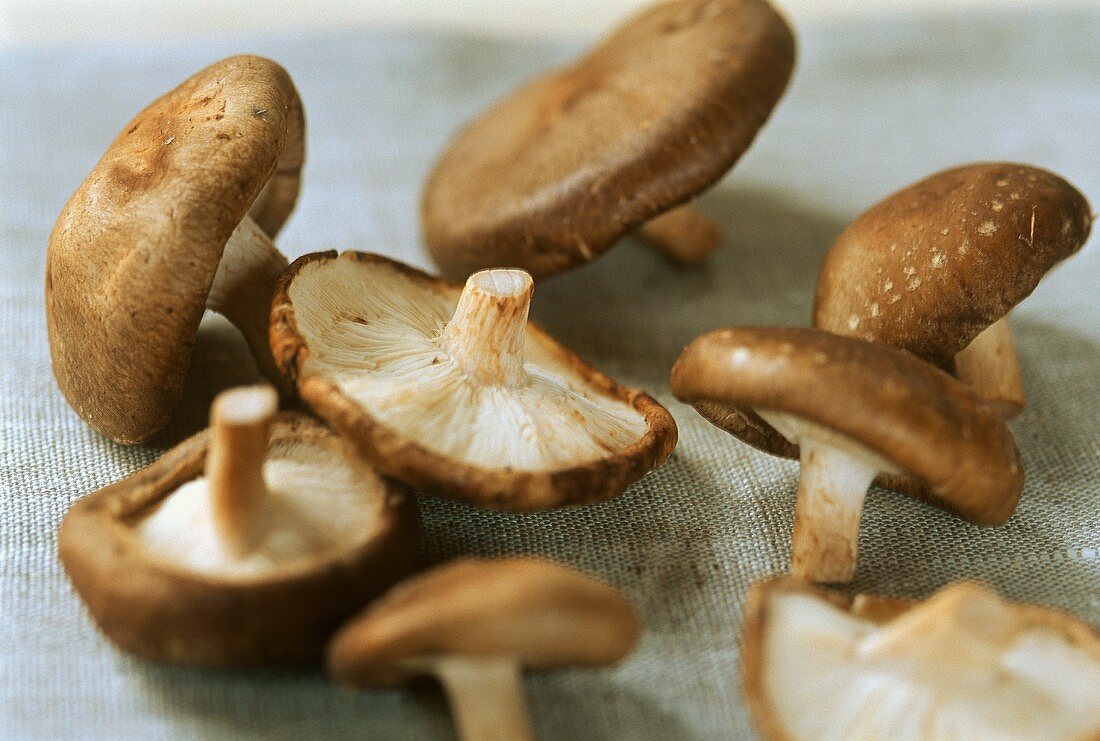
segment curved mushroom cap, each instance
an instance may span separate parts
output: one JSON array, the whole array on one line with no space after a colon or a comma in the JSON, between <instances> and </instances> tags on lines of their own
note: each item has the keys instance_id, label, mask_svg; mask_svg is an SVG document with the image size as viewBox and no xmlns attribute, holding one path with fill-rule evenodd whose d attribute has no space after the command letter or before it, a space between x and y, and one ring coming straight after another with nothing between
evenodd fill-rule
<instances>
[{"instance_id":1,"label":"curved mushroom cap","mask_svg":"<svg viewBox=\"0 0 1100 741\"><path fill-rule=\"evenodd\" d=\"M53 369L61 390L79 415L104 435L126 444L146 440L166 425L180 398L198 328L227 241L248 213L268 236L277 233L294 205L304 153L304 122L301 103L286 71L273 62L258 57L242 56L227 58L199 72L143 110L122 131L59 215L48 244L46 285L47 317Z\"/></svg>"},{"instance_id":2,"label":"curved mushroom cap","mask_svg":"<svg viewBox=\"0 0 1100 741\"><path fill-rule=\"evenodd\" d=\"M320 658L325 641L346 617L414 569L419 531L414 500L365 465L346 442L305 415L282 413L274 424L263 474L270 494L256 548L239 559L226 550L214 530L209 492L201 476L211 439L209 430L188 439L152 465L77 502L63 520L59 538L60 558L75 588L103 633L123 649L145 658L185 665L241 667L309 662Z\"/></svg>"},{"instance_id":3,"label":"curved mushroom cap","mask_svg":"<svg viewBox=\"0 0 1100 741\"><path fill-rule=\"evenodd\" d=\"M883 343L909 351L943 367L949 367L954 355L1031 293L1048 270L1083 246L1091 229L1092 213L1086 199L1065 180L1044 170L1012 163L974 164L941 172L906 188L872 207L848 226L828 252L820 270L814 309L815 327Z\"/></svg>"},{"instance_id":4,"label":"curved mushroom cap","mask_svg":"<svg viewBox=\"0 0 1100 741\"><path fill-rule=\"evenodd\" d=\"M674 395L695 407L708 420L747 443L772 454L797 457L800 451L755 412L782 412L835 434L841 447L870 452L895 465L905 476L879 476L879 483L928 500L979 524L1000 524L1015 510L1025 477L1012 436L1002 420L968 388L945 373L903 351L818 330L789 328L735 328L714 331L697 338L684 350L673 369L670 381Z\"/></svg>"},{"instance_id":5,"label":"curved mushroom cap","mask_svg":"<svg viewBox=\"0 0 1100 741\"><path fill-rule=\"evenodd\" d=\"M750 590L742 640L745 691L755 722L768 739L910 738L1025 739L1080 739L1100 736L1100 637L1090 626L1065 613L1043 607L1005 602L986 587L969 583L954 583L925 601L905 605L899 600L862 596L851 602L836 594L820 591L792 578L781 577L758 583Z\"/></svg>"},{"instance_id":6,"label":"curved mushroom cap","mask_svg":"<svg viewBox=\"0 0 1100 741\"><path fill-rule=\"evenodd\" d=\"M444 341L463 288L379 256L349 252L306 255L293 263L280 279L273 302L271 340L276 359L310 408L359 445L360 453L381 471L423 490L485 506L520 511L599 501L613 497L665 460L676 443L676 426L669 412L642 391L624 388L589 366L532 324L524 324L527 308L504 303L504 291L531 291L530 278L512 281L518 271L485 271L483 296L490 321L503 318L517 331L507 349L490 342L473 348L496 366L498 350L516 353L513 380L485 380Z\"/></svg>"},{"instance_id":7,"label":"curved mushroom cap","mask_svg":"<svg viewBox=\"0 0 1100 741\"><path fill-rule=\"evenodd\" d=\"M793 68L794 40L785 22L765 0L677 0L654 6L627 23L573 65L527 83L463 128L438 162L425 186L421 207L423 234L429 250L444 273L456 278L495 265L516 265L539 277L561 272L593 259L634 228L709 187L728 171L749 145L785 89Z\"/></svg>"},{"instance_id":8,"label":"curved mushroom cap","mask_svg":"<svg viewBox=\"0 0 1100 741\"><path fill-rule=\"evenodd\" d=\"M640 633L638 618L629 601L609 585L558 564L528 556L495 560L462 559L404 582L341 629L328 647L329 671L340 682L360 686L383 686L403 683L425 673L431 660L447 657L515 659L523 668L538 670L569 666L603 666L617 663L630 653Z\"/></svg>"}]
</instances>

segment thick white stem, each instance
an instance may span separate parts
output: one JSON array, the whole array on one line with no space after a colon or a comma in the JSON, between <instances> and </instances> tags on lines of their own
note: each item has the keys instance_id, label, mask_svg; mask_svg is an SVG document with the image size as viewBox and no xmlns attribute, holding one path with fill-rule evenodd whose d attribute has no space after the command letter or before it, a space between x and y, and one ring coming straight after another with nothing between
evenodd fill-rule
<instances>
[{"instance_id":1,"label":"thick white stem","mask_svg":"<svg viewBox=\"0 0 1100 741\"><path fill-rule=\"evenodd\" d=\"M266 458L271 425L278 408L278 398L273 388L266 386L253 386L229 390L219 395L213 404L211 417L212 437L205 465L205 474L209 483L214 510L212 516L216 530L230 552L239 557L247 555L253 547L260 531L267 492L263 477L263 466Z\"/></svg>"},{"instance_id":2,"label":"thick white stem","mask_svg":"<svg viewBox=\"0 0 1100 741\"><path fill-rule=\"evenodd\" d=\"M801 467L795 515L792 548L792 572L797 577L820 583L845 583L853 578L857 561L859 526L866 493L878 471L878 467L826 443L803 437L800 441Z\"/></svg>"},{"instance_id":3,"label":"thick white stem","mask_svg":"<svg viewBox=\"0 0 1100 741\"><path fill-rule=\"evenodd\" d=\"M475 273L468 278L453 317L442 333L440 343L463 368L467 374L482 385L517 386L524 377L524 341L528 314L533 288L532 277L524 271L516 269L490 269Z\"/></svg>"},{"instance_id":4,"label":"thick white stem","mask_svg":"<svg viewBox=\"0 0 1100 741\"><path fill-rule=\"evenodd\" d=\"M461 741L530 741L533 737L518 662L511 658L481 658L449 657L435 661L435 673L442 684L451 706Z\"/></svg>"},{"instance_id":5,"label":"thick white stem","mask_svg":"<svg viewBox=\"0 0 1100 741\"><path fill-rule=\"evenodd\" d=\"M687 266L698 264L706 260L721 240L721 228L711 219L689 205L685 205L673 209L652 219L641 226L638 230L638 236L674 263Z\"/></svg>"},{"instance_id":6,"label":"thick white stem","mask_svg":"<svg viewBox=\"0 0 1100 741\"><path fill-rule=\"evenodd\" d=\"M1026 398L1016 346L1007 319L1002 318L983 331L962 351L955 356L956 376L973 389L1005 418L1010 418L1019 414L1026 405Z\"/></svg>"},{"instance_id":7,"label":"thick white stem","mask_svg":"<svg viewBox=\"0 0 1100 741\"><path fill-rule=\"evenodd\" d=\"M272 356L269 341L269 327L272 295L276 281L288 264L287 259L276 249L269 236L247 215L234 231L226 245L207 299L207 308L220 313L236 326L246 340L260 372L285 392L286 387Z\"/></svg>"}]
</instances>

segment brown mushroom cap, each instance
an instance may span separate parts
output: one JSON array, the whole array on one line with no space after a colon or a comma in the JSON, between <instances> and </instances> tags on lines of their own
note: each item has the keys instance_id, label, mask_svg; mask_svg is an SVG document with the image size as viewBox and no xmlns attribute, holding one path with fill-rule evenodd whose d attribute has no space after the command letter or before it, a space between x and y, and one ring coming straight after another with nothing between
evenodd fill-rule
<instances>
[{"instance_id":1,"label":"brown mushroom cap","mask_svg":"<svg viewBox=\"0 0 1100 741\"><path fill-rule=\"evenodd\" d=\"M536 670L568 666L603 666L617 663L631 652L641 628L631 603L610 585L553 562L526 556L495 560L468 559L450 563L401 584L346 625L334 638L328 651L330 673L343 683L369 687L400 684L424 673L424 662L451 656L486 659L499 658L514 660L525 668Z\"/></svg>"},{"instance_id":2,"label":"brown mushroom cap","mask_svg":"<svg viewBox=\"0 0 1100 741\"><path fill-rule=\"evenodd\" d=\"M821 266L814 307L815 327L904 349L945 368L983 330L1006 315L1010 309L1029 295L1052 266L1079 250L1089 235L1093 214L1084 196L1060 177L1041 169L1013 163L973 164L941 172L901 190L864 212L838 237Z\"/></svg>"},{"instance_id":3,"label":"brown mushroom cap","mask_svg":"<svg viewBox=\"0 0 1100 741\"><path fill-rule=\"evenodd\" d=\"M859 594L853 600L786 576L760 581L749 590L742 636L743 684L753 719L766 739L872 737L897 739L939 737L966 738L1095 738L1100 732L1100 637L1091 626L1068 614L1043 606L1008 603L984 585L962 582L948 585L924 602Z\"/></svg>"},{"instance_id":4,"label":"brown mushroom cap","mask_svg":"<svg viewBox=\"0 0 1100 741\"><path fill-rule=\"evenodd\" d=\"M99 432L121 443L145 441L166 425L180 399L198 327L228 240L249 213L268 237L277 233L294 205L304 153L304 118L298 95L285 69L260 57L240 56L225 59L203 70L148 106L124 128L58 217L48 245L46 284L47 316L53 367L59 386L75 410ZM249 298L265 311L270 295Z\"/></svg>"},{"instance_id":5,"label":"brown mushroom cap","mask_svg":"<svg viewBox=\"0 0 1100 741\"><path fill-rule=\"evenodd\" d=\"M268 451L269 461L347 469L346 496L361 496L367 503L355 520L360 524L354 537L340 536L338 546L319 538L320 548L280 561L286 538L275 533L270 547L260 557L226 567L219 556L202 549L204 521L188 520L187 531L149 524L166 506L180 504L185 512L195 492L182 489L202 475L212 435L207 430L185 441L152 465L77 502L64 518L59 535L60 558L75 588L102 632L123 649L147 659L194 666L241 667L306 663L319 659L328 636L353 612L414 569L419 528L414 501L397 486L378 477L343 440L305 415L281 413L275 422ZM324 519L326 512L300 511L301 518ZM159 535L173 540L169 542L148 544ZM333 524L340 533L347 529L341 522Z\"/></svg>"},{"instance_id":6,"label":"brown mushroom cap","mask_svg":"<svg viewBox=\"0 0 1100 741\"><path fill-rule=\"evenodd\" d=\"M438 162L425 186L421 207L424 240L443 273L461 279L475 270L500 265L523 267L538 279L590 261L635 227L685 201L718 181L747 149L785 89L793 68L794 40L786 23L765 0L674 0L643 11L574 64L534 80L495 104L461 131Z\"/></svg>"},{"instance_id":7,"label":"brown mushroom cap","mask_svg":"<svg viewBox=\"0 0 1100 741\"><path fill-rule=\"evenodd\" d=\"M642 391L624 388L586 364L531 323L524 328L527 307L505 302L505 298L484 291L488 321L504 320L516 334L506 340L515 357L512 380L484 381L444 341L464 288L380 256L349 252L309 254L295 261L279 280L272 308L271 344L277 361L311 409L359 445L360 453L380 470L425 491L489 507L523 511L599 501L613 497L665 460L676 444L676 426L669 412ZM510 284L518 271L485 271L487 284L500 272ZM501 346L487 343L474 349L495 357ZM528 301L531 278L525 276Z\"/></svg>"},{"instance_id":8,"label":"brown mushroom cap","mask_svg":"<svg viewBox=\"0 0 1100 741\"><path fill-rule=\"evenodd\" d=\"M1015 510L1025 477L1014 442L1004 422L960 382L909 354L889 347L807 328L734 328L714 331L697 338L682 353L672 371L670 383L676 397L692 405L711 422L749 444L776 455L798 457L798 449L752 410L785 413L825 428L896 465L906 476L879 476L878 483L927 499L978 524L1001 524Z\"/></svg>"}]
</instances>

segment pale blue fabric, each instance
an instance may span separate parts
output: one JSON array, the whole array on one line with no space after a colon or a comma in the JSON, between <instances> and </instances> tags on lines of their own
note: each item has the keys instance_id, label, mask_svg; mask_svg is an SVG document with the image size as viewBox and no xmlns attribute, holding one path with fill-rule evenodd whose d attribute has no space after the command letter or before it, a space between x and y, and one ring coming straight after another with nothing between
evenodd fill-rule
<instances>
[{"instance_id":1,"label":"pale blue fabric","mask_svg":"<svg viewBox=\"0 0 1100 741\"><path fill-rule=\"evenodd\" d=\"M530 516L508 516L422 499L425 556L433 563L461 554L543 553L566 561L623 586L649 626L637 653L617 671L563 671L526 680L540 739L718 739L753 735L740 690L738 637L744 593L751 581L786 568L797 466L753 452L669 398L666 376L681 347L699 333L723 324L806 324L818 261L842 225L877 198L936 169L976 159L1015 159L1055 169L1100 203L1100 12L1034 10L923 20L870 19L801 28L797 80L754 147L721 187L701 198L701 208L724 224L728 239L708 266L678 271L630 241L585 269L538 286L533 315L564 341L615 378L653 391L680 422L681 444L669 463L611 504ZM320 673L258 674L186 671L149 665L118 653L97 634L55 560L56 528L69 503L155 459L156 449L114 446L89 430L65 404L51 377L43 316L43 267L47 235L61 206L124 123L146 103L207 63L243 50L272 56L288 67L300 88L310 122L303 199L278 243L289 256L327 248L374 250L426 266L415 221L419 186L439 147L462 121L527 75L570 57L578 46L409 33L379 33L0 51L0 569L0 738L447 738L452 728L438 692L355 694L332 686ZM1014 316L1031 407L1013 424L1029 477L1019 510L1005 528L982 530L896 494L872 491L865 514L857 590L919 597L959 577L986 579L1011 597L1055 605L1100 624L1100 253L1094 244L1055 272Z\"/></svg>"}]
</instances>

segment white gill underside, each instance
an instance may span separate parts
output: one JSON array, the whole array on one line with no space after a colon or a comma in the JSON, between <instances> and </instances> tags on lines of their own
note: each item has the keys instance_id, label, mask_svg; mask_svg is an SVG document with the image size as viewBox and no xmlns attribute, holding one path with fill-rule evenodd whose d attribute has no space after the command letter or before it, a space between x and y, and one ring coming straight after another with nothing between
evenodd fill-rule
<instances>
[{"instance_id":1,"label":"white gill underside","mask_svg":"<svg viewBox=\"0 0 1100 741\"><path fill-rule=\"evenodd\" d=\"M805 594L780 593L771 600L764 658L765 690L782 726L796 739L999 739L1076 739L1100 732L1100 665L1053 632L1032 627L1006 648L974 646L969 636L968 660L949 672L928 671L926 658L914 647L912 655L862 656L860 647L881 628Z\"/></svg>"},{"instance_id":2,"label":"white gill underside","mask_svg":"<svg viewBox=\"0 0 1100 741\"><path fill-rule=\"evenodd\" d=\"M382 483L374 477L364 478L364 468L352 469L338 452L321 444L277 442L262 470L268 492L254 549L238 558L218 536L212 516L213 508L208 480L203 476L181 486L133 528L145 551L162 560L193 571L214 576L236 578L259 577L290 568L331 551L349 552L366 539L371 532Z\"/></svg>"},{"instance_id":3,"label":"white gill underside","mask_svg":"<svg viewBox=\"0 0 1100 741\"><path fill-rule=\"evenodd\" d=\"M628 405L585 388L579 378L567 378L568 369L540 356L531 339L527 342L525 377L517 386L488 386L475 383L439 344L440 334L455 309L456 300L437 295L389 268L341 261L319 267L299 277L291 289L298 326L311 351L305 371L330 378L374 419L432 451L474 465L530 470L552 470L570 467L618 454L646 433L645 417Z\"/></svg>"}]
</instances>

